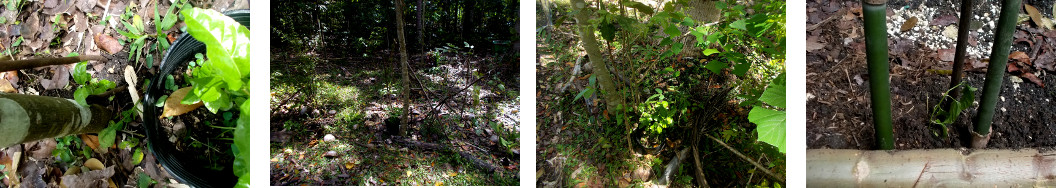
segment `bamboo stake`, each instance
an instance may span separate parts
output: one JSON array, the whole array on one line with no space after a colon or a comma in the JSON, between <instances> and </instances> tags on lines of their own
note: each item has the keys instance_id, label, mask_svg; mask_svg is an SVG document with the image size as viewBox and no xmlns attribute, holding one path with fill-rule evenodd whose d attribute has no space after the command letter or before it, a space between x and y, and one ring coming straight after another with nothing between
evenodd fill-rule
<instances>
[{"instance_id":1,"label":"bamboo stake","mask_svg":"<svg viewBox=\"0 0 1056 188\"><path fill-rule=\"evenodd\" d=\"M964 62L967 55L966 50L968 40L967 38L969 34L969 24L971 20L972 7L974 3L973 0L961 0L961 6L960 17L958 22L959 26L958 30L957 41L955 49L955 57L951 76L951 80L947 95L953 100L957 100L961 91L956 89L960 84L963 76L964 68ZM949 100L945 100L942 104L944 109L951 113L950 106L953 102ZM946 114L949 115L956 116L960 114Z\"/></svg>"},{"instance_id":2,"label":"bamboo stake","mask_svg":"<svg viewBox=\"0 0 1056 188\"><path fill-rule=\"evenodd\" d=\"M66 135L98 132L108 126L108 121L112 116L112 112L104 107L98 105L82 106L72 100L60 98L31 95L0 93L0 147L7 147L15 144L47 138L52 138Z\"/></svg>"},{"instance_id":3,"label":"bamboo stake","mask_svg":"<svg viewBox=\"0 0 1056 188\"><path fill-rule=\"evenodd\" d=\"M863 0L863 11L864 29L867 49L866 49L869 73L870 75L870 85L871 101L873 113L873 120L879 149L886 150L894 149L893 136L893 132L891 126L891 112L889 78L887 34L886 31L886 0Z\"/></svg>"},{"instance_id":4,"label":"bamboo stake","mask_svg":"<svg viewBox=\"0 0 1056 188\"><path fill-rule=\"evenodd\" d=\"M806 179L807 187L1032 187L1056 187L1056 154L1052 151L1043 152L1033 149L1011 150L979 150L971 151L951 149L926 150L885 151L837 150L825 149L807 150Z\"/></svg>"},{"instance_id":5,"label":"bamboo stake","mask_svg":"<svg viewBox=\"0 0 1056 188\"><path fill-rule=\"evenodd\" d=\"M972 148L985 148L989 139L992 121L1001 87L1010 49L1020 7L1021 0L1004 0L1002 4L1001 12L997 27L995 39L990 56L990 62L988 66L980 103L974 126Z\"/></svg>"}]
</instances>

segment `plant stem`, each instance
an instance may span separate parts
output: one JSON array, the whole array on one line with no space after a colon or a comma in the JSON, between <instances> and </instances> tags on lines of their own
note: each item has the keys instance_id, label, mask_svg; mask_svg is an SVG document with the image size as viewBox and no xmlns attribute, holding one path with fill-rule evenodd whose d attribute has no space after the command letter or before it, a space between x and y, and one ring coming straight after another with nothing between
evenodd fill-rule
<instances>
[{"instance_id":1,"label":"plant stem","mask_svg":"<svg viewBox=\"0 0 1056 188\"><path fill-rule=\"evenodd\" d=\"M969 33L969 27L971 19L971 15L974 2L973 0L961 0L961 6L960 17L958 22L959 26L958 30L957 41L955 49L955 57L951 76L951 80L949 90L946 94L955 100L959 97L959 90L955 90L960 84L962 79L964 62L966 55L967 40ZM946 101L944 100L942 104L943 109L950 111L950 106L952 101ZM955 116L954 114L947 114ZM954 121L956 121L955 117Z\"/></svg>"},{"instance_id":2,"label":"plant stem","mask_svg":"<svg viewBox=\"0 0 1056 188\"><path fill-rule=\"evenodd\" d=\"M992 122L998 96L1000 92L1012 41L1012 37L1015 27L1020 7L1021 0L1004 0L1002 4L1001 13L998 22L995 40L990 57L990 61L987 70L986 77L979 108L974 127L974 133L981 135L988 135Z\"/></svg>"},{"instance_id":3,"label":"plant stem","mask_svg":"<svg viewBox=\"0 0 1056 188\"><path fill-rule=\"evenodd\" d=\"M880 149L885 150L889 150L894 148L890 111L891 111L890 97L887 36L886 29L886 0L863 0L863 11L864 29L867 49L866 50L868 65L870 76L870 89L873 114L873 119L877 142Z\"/></svg>"}]
</instances>

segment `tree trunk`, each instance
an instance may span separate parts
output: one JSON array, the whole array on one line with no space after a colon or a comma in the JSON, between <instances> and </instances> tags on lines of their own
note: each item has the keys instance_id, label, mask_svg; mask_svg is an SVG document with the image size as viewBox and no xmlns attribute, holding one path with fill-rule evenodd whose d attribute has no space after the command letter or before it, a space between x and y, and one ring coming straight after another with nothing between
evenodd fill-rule
<instances>
[{"instance_id":1,"label":"tree trunk","mask_svg":"<svg viewBox=\"0 0 1056 188\"><path fill-rule=\"evenodd\" d=\"M406 42L404 34L404 22L402 12L404 4L403 0L396 0L396 6L397 34L399 48L401 57L400 56L403 87L401 103L403 103L403 112L401 116L401 121L399 131L399 136L405 136L409 120L408 116L411 110L410 107L410 102L409 98L411 86L410 86L408 58L406 47Z\"/></svg>"},{"instance_id":2,"label":"tree trunk","mask_svg":"<svg viewBox=\"0 0 1056 188\"><path fill-rule=\"evenodd\" d=\"M1056 185L1056 153L1049 151L1043 152L1033 149L1009 150L975 150L970 152L954 149L887 151L874 151L814 149L807 151L807 187L982 187L1018 187L1024 185L1038 187L1051 187Z\"/></svg>"},{"instance_id":3,"label":"tree trunk","mask_svg":"<svg viewBox=\"0 0 1056 188\"><path fill-rule=\"evenodd\" d=\"M6 147L25 142L74 134L93 133L100 131L108 126L108 122L112 117L112 112L102 106L94 105L89 107L81 106L72 100L68 99L42 96L17 94L0 94L0 147Z\"/></svg>"},{"instance_id":4,"label":"tree trunk","mask_svg":"<svg viewBox=\"0 0 1056 188\"><path fill-rule=\"evenodd\" d=\"M598 48L598 43L594 35L594 30L589 21L593 11L586 8L587 4L582 0L573 0L572 3L577 12L576 19L579 26L579 36L587 52L593 68L594 74L600 86L601 95L604 95L606 102L608 111L615 112L619 106L623 106L623 99L615 87L610 74L605 64L602 60L602 55Z\"/></svg>"},{"instance_id":5,"label":"tree trunk","mask_svg":"<svg viewBox=\"0 0 1056 188\"><path fill-rule=\"evenodd\" d=\"M418 13L417 18L418 16L418 39L420 50L420 54L425 54L424 32L424 0L418 0L417 13ZM421 58L419 63L424 63L425 59L426 58Z\"/></svg>"}]
</instances>

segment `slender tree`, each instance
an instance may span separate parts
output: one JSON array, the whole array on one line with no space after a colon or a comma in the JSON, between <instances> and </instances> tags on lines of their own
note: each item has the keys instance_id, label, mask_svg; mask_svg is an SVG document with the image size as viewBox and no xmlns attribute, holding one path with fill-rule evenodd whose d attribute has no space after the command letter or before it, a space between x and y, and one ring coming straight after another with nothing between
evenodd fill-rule
<instances>
[{"instance_id":1,"label":"slender tree","mask_svg":"<svg viewBox=\"0 0 1056 188\"><path fill-rule=\"evenodd\" d=\"M403 8L404 4L403 0L396 0L395 8L397 29L397 36L399 45L402 74L403 89L401 102L403 103L403 112L401 116L401 121L399 131L399 136L405 136L409 120L408 116L410 111L410 91L411 87L410 84L408 58L406 47L406 42L404 32Z\"/></svg>"},{"instance_id":2,"label":"slender tree","mask_svg":"<svg viewBox=\"0 0 1056 188\"><path fill-rule=\"evenodd\" d=\"M418 0L417 11L418 25L417 23L418 29L418 39L420 50L420 54L425 54L424 32L424 0ZM421 59L419 60L424 62L425 58L419 58Z\"/></svg>"}]
</instances>

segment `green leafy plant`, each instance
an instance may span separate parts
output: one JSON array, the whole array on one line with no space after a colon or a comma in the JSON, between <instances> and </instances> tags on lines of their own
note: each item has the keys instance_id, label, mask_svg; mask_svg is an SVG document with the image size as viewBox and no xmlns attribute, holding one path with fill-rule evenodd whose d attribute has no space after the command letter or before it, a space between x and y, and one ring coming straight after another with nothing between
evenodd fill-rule
<instances>
[{"instance_id":1,"label":"green leafy plant","mask_svg":"<svg viewBox=\"0 0 1056 188\"><path fill-rule=\"evenodd\" d=\"M188 2L184 0L177 3L172 3L165 13L159 13L158 6L155 6L153 20L155 28L155 33L151 34L146 32L143 18L131 11L131 6L126 7L125 14L121 14L121 23L125 28L125 30L117 30L121 35L125 36L130 44L129 58L136 63L145 53L148 66L153 66L153 55L150 50L156 50L160 52L167 50L170 44L167 37L163 32L168 30L175 25L178 20L178 16L174 13L178 4L182 4L186 6ZM144 48L147 39L154 38L155 42L153 48ZM164 19L160 16L164 14Z\"/></svg>"},{"instance_id":2,"label":"green leafy plant","mask_svg":"<svg viewBox=\"0 0 1056 188\"><path fill-rule=\"evenodd\" d=\"M116 139L117 132L123 129L126 124L131 122L134 118L135 110L132 109L121 112L120 116L117 116L117 121L110 121L108 127L100 131L98 135L99 143L101 148L108 148L114 144ZM127 146L129 144L124 144Z\"/></svg>"},{"instance_id":3,"label":"green leafy plant","mask_svg":"<svg viewBox=\"0 0 1056 188\"><path fill-rule=\"evenodd\" d=\"M937 136L948 137L948 126L954 123L961 113L963 111L969 108L973 104L975 97L974 92L979 89L969 86L966 82L962 82L957 86L944 93L943 98L932 109L930 116L930 122L936 125L940 128L941 132L933 133ZM952 96L945 94L951 92L959 87L961 94L958 99L954 99ZM944 102L949 102L949 109L943 109L942 106Z\"/></svg>"},{"instance_id":4,"label":"green leafy plant","mask_svg":"<svg viewBox=\"0 0 1056 188\"><path fill-rule=\"evenodd\" d=\"M767 89L763 93L759 100L771 107L757 106L753 107L748 116L748 121L757 124L758 140L772 145L776 147L782 152L786 151L785 143L786 131L786 112L784 111L785 105L785 75L781 74L771 82Z\"/></svg>"},{"instance_id":5,"label":"green leafy plant","mask_svg":"<svg viewBox=\"0 0 1056 188\"><path fill-rule=\"evenodd\" d=\"M588 79L588 86L574 97L573 101L579 100L581 98L591 98L596 91L597 90L596 79L595 75L591 75Z\"/></svg>"},{"instance_id":6,"label":"green leafy plant","mask_svg":"<svg viewBox=\"0 0 1056 188\"><path fill-rule=\"evenodd\" d=\"M94 78L86 71L87 61L84 61L77 63L71 73L75 81L79 86L74 92L74 100L79 104L83 106L88 106L86 99L89 95L95 95L104 93L109 90L114 88L116 84L108 80L101 80ZM78 56L78 53L72 53L68 56Z\"/></svg>"},{"instance_id":7,"label":"green leafy plant","mask_svg":"<svg viewBox=\"0 0 1056 188\"><path fill-rule=\"evenodd\" d=\"M232 150L235 157L234 166L234 172L239 178L237 187L248 187L250 179L249 172L249 118L250 111L249 94L250 71L249 58L249 30L231 18L213 10L190 8L181 11L187 25L187 33L206 45L206 60L200 63L198 67L192 70L192 77L188 79L194 88L180 103L189 104L203 102L209 111L213 113L230 110L236 106L240 112L234 132L234 142Z\"/></svg>"},{"instance_id":8,"label":"green leafy plant","mask_svg":"<svg viewBox=\"0 0 1056 188\"><path fill-rule=\"evenodd\" d=\"M658 134L662 133L665 128L675 123L675 115L679 110L672 103L668 101L662 90L658 89L655 89L656 93L648 98L646 102L639 104L638 108L641 114L639 121L642 125L646 125L652 133Z\"/></svg>"},{"instance_id":9,"label":"green leafy plant","mask_svg":"<svg viewBox=\"0 0 1056 188\"><path fill-rule=\"evenodd\" d=\"M76 154L80 154L86 158L91 156L92 150L88 147L84 147L83 141L76 135L67 136L55 138L56 144L56 148L52 152L52 156L58 161L65 163L70 163L74 162L77 156ZM81 150L80 153L76 153L73 149L75 149L75 146L80 146Z\"/></svg>"}]
</instances>

